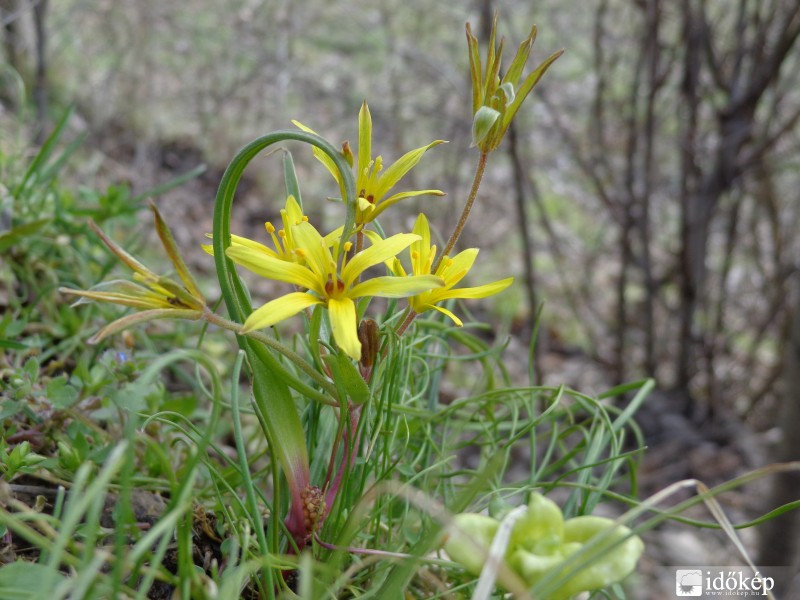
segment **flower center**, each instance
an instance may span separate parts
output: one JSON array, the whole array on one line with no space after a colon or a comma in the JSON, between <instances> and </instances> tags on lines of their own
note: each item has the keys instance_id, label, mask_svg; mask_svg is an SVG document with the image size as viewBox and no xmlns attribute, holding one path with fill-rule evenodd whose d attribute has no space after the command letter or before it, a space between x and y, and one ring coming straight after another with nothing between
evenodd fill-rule
<instances>
[{"instance_id":1,"label":"flower center","mask_svg":"<svg viewBox=\"0 0 800 600\"><path fill-rule=\"evenodd\" d=\"M374 204L375 202L374 194L367 194L367 193L366 189L362 189L359 194L359 197L364 199L371 204Z\"/></svg>"},{"instance_id":2,"label":"flower center","mask_svg":"<svg viewBox=\"0 0 800 600\"><path fill-rule=\"evenodd\" d=\"M345 287L341 279L337 277L335 281L333 280L333 276L329 274L329 278L325 285L325 290L326 296L331 297L339 297L343 295Z\"/></svg>"}]
</instances>

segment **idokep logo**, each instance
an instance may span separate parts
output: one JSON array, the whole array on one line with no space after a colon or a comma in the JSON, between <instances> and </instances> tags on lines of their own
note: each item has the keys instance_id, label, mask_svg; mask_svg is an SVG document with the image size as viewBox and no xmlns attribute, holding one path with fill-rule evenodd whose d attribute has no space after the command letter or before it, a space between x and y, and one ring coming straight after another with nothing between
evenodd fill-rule
<instances>
[{"instance_id":1,"label":"idokep logo","mask_svg":"<svg viewBox=\"0 0 800 600\"><path fill-rule=\"evenodd\" d=\"M676 583L676 595L684 597L700 597L703 593L703 573L701 569L683 570L680 569L676 571L675 581Z\"/></svg>"},{"instance_id":2,"label":"idokep logo","mask_svg":"<svg viewBox=\"0 0 800 600\"><path fill-rule=\"evenodd\" d=\"M741 596L767 596L774 586L774 580L770 577L763 577L757 570L754 575L748 573L749 569L742 567L698 567L690 569L677 569L675 575L675 593L677 597L704 597L702 598Z\"/></svg>"}]
</instances>

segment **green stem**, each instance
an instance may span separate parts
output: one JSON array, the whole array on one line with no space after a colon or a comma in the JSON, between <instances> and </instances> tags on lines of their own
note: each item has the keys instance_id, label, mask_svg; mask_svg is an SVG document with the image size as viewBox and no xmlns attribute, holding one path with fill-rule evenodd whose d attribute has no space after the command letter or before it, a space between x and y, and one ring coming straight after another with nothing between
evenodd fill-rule
<instances>
[{"instance_id":1,"label":"green stem","mask_svg":"<svg viewBox=\"0 0 800 600\"><path fill-rule=\"evenodd\" d=\"M433 267L431 272L435 273L445 256L449 255L459 238L465 226L478 192L486 166L489 154L488 152L481 152L475 172L471 189L466 203L463 209L459 220L452 234Z\"/></svg>"},{"instance_id":2,"label":"green stem","mask_svg":"<svg viewBox=\"0 0 800 600\"><path fill-rule=\"evenodd\" d=\"M287 382L298 391L310 398L331 406L339 406L337 390L334 385L318 372L298 354L283 345L274 339L258 331L252 331L242 334L243 325L224 318L206 309L203 316L207 322L260 342L283 355L287 358L325 390L328 395L322 394L291 377Z\"/></svg>"},{"instance_id":3,"label":"green stem","mask_svg":"<svg viewBox=\"0 0 800 600\"><path fill-rule=\"evenodd\" d=\"M399 327L397 328L396 333L399 336L403 334L408 327L413 322L416 317L418 313L414 312L413 310L409 310L407 315Z\"/></svg>"},{"instance_id":4,"label":"green stem","mask_svg":"<svg viewBox=\"0 0 800 600\"><path fill-rule=\"evenodd\" d=\"M339 172L343 184L346 209L346 219L339 250L340 254L355 227L356 198L355 183L351 168L338 150L324 139L317 135L298 130L280 130L258 138L240 150L231 162L223 175L216 197L213 228L213 251L217 273L223 297L232 320L242 323L251 310L243 284L236 273L233 263L226 255L225 251L231 244L230 220L232 205L236 189L247 165L263 150L274 144L290 140L300 141L318 147L330 157ZM240 338L240 343L246 346Z\"/></svg>"},{"instance_id":5,"label":"green stem","mask_svg":"<svg viewBox=\"0 0 800 600\"><path fill-rule=\"evenodd\" d=\"M246 445L241 425L241 417L239 407L239 390L237 385L233 385L231 391L231 408L235 442L241 475L246 495L248 511L250 511L252 524L262 557L268 555L269 551L263 525L263 520L260 513L250 472L250 467L247 457ZM238 381L244 357L244 351L239 351L233 370L233 382ZM264 569L266 589L273 589L272 569Z\"/></svg>"}]
</instances>

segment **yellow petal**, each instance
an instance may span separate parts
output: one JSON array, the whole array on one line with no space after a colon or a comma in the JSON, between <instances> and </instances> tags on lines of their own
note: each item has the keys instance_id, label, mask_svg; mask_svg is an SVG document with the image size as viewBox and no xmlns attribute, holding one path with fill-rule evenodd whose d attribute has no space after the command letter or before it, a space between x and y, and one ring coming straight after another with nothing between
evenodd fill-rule
<instances>
[{"instance_id":1,"label":"yellow petal","mask_svg":"<svg viewBox=\"0 0 800 600\"><path fill-rule=\"evenodd\" d=\"M335 263L327 244L317 230L309 222L302 222L293 228L293 233L294 239L297 249L301 251L309 268L313 271L323 288L329 274L332 274L335 268Z\"/></svg>"},{"instance_id":2,"label":"yellow petal","mask_svg":"<svg viewBox=\"0 0 800 600\"><path fill-rule=\"evenodd\" d=\"M430 273L424 268L428 261L428 258L432 250L430 239L430 230L427 218L424 213L420 213L415 222L412 232L420 236L421 239L413 243L410 249L412 257L412 270L417 276Z\"/></svg>"},{"instance_id":3,"label":"yellow petal","mask_svg":"<svg viewBox=\"0 0 800 600\"><path fill-rule=\"evenodd\" d=\"M407 273L403 267L401 261L395 257L394 259L390 260L385 263L389 269L395 276L400 277L407 277Z\"/></svg>"},{"instance_id":4,"label":"yellow petal","mask_svg":"<svg viewBox=\"0 0 800 600\"><path fill-rule=\"evenodd\" d=\"M358 179L361 180L363 172L368 169L371 159L372 119L365 99L362 104L359 114L359 129L358 150L357 171ZM361 188L355 191L359 194Z\"/></svg>"},{"instance_id":5,"label":"yellow petal","mask_svg":"<svg viewBox=\"0 0 800 600\"><path fill-rule=\"evenodd\" d=\"M321 299L304 292L293 292L271 301L265 304L253 312L246 320L241 333L247 333L247 332L268 327L297 314L306 308L313 305L323 303Z\"/></svg>"},{"instance_id":6,"label":"yellow petal","mask_svg":"<svg viewBox=\"0 0 800 600\"><path fill-rule=\"evenodd\" d=\"M369 214L370 220L373 220L379 216L383 211L392 206L401 200L406 198L424 195L441 196L447 195L441 190L430 189L428 190L421 190L401 192L380 200L374 208L376 209Z\"/></svg>"},{"instance_id":7,"label":"yellow petal","mask_svg":"<svg viewBox=\"0 0 800 600\"><path fill-rule=\"evenodd\" d=\"M284 225L287 227L297 224L303 220L303 216L302 209L294 196L290 194L287 198L285 209L286 221Z\"/></svg>"},{"instance_id":8,"label":"yellow petal","mask_svg":"<svg viewBox=\"0 0 800 600\"><path fill-rule=\"evenodd\" d=\"M319 278L315 277L313 272L305 266L266 255L251 248L237 245L229 247L226 251L227 256L236 263L263 277L279 281L290 283L313 290L319 293L323 292L324 283L320 283Z\"/></svg>"},{"instance_id":9,"label":"yellow petal","mask_svg":"<svg viewBox=\"0 0 800 600\"><path fill-rule=\"evenodd\" d=\"M328 306L332 330L334 338L338 346L349 356L355 360L360 360L361 354L361 343L358 338L356 310L354 302L349 298L338 299L332 298L328 300Z\"/></svg>"},{"instance_id":10,"label":"yellow petal","mask_svg":"<svg viewBox=\"0 0 800 600\"><path fill-rule=\"evenodd\" d=\"M361 222L367 222L373 218L371 215L376 209L375 205L371 203L366 199L362 197L357 197L357 206L361 214Z\"/></svg>"},{"instance_id":11,"label":"yellow petal","mask_svg":"<svg viewBox=\"0 0 800 600\"><path fill-rule=\"evenodd\" d=\"M231 237L231 246L241 246L248 247L273 257L278 257L278 254L270 248L260 243L241 236L233 235Z\"/></svg>"},{"instance_id":12,"label":"yellow petal","mask_svg":"<svg viewBox=\"0 0 800 600\"><path fill-rule=\"evenodd\" d=\"M358 284L348 293L348 297L355 298L365 296L376 296L392 298L408 297L420 294L443 285L444 281L434 275L424 275L420 276L400 277L386 276L373 278Z\"/></svg>"},{"instance_id":13,"label":"yellow petal","mask_svg":"<svg viewBox=\"0 0 800 600\"><path fill-rule=\"evenodd\" d=\"M483 298L501 292L513 283L513 276L505 279L476 287L466 288L449 289L441 292L435 291L433 293L438 301L454 298L468 299Z\"/></svg>"},{"instance_id":14,"label":"yellow petal","mask_svg":"<svg viewBox=\"0 0 800 600\"><path fill-rule=\"evenodd\" d=\"M341 226L324 236L323 240L326 246L330 248L335 244L339 242L342 236L343 230L343 226Z\"/></svg>"},{"instance_id":15,"label":"yellow petal","mask_svg":"<svg viewBox=\"0 0 800 600\"><path fill-rule=\"evenodd\" d=\"M441 265L436 274L442 277L445 281L448 288L457 284L467 273L472 267L479 252L478 248L470 248L461 252L452 258L445 257Z\"/></svg>"},{"instance_id":16,"label":"yellow petal","mask_svg":"<svg viewBox=\"0 0 800 600\"><path fill-rule=\"evenodd\" d=\"M358 277L361 273L370 267L394 257L401 251L406 248L420 237L414 234L397 234L388 238L374 242L370 247L358 253L346 264L342 271L342 280L346 288L350 286Z\"/></svg>"},{"instance_id":17,"label":"yellow petal","mask_svg":"<svg viewBox=\"0 0 800 600\"><path fill-rule=\"evenodd\" d=\"M333 161L325 152L314 146L312 149L313 156L322 163L340 185L341 188L342 183L340 179L339 173ZM318 135L315 131L295 120L290 121L300 129L308 133Z\"/></svg>"},{"instance_id":18,"label":"yellow petal","mask_svg":"<svg viewBox=\"0 0 800 600\"><path fill-rule=\"evenodd\" d=\"M463 323L457 316L447 309L436 305L432 305L429 307L444 314L450 318L454 322L457 327L462 327Z\"/></svg>"},{"instance_id":19,"label":"yellow petal","mask_svg":"<svg viewBox=\"0 0 800 600\"><path fill-rule=\"evenodd\" d=\"M394 163L379 177L375 191L375 196L376 200L381 198L407 173L419 162L425 152L429 149L435 146L446 142L443 140L436 140L429 144L411 151L404 155Z\"/></svg>"},{"instance_id":20,"label":"yellow petal","mask_svg":"<svg viewBox=\"0 0 800 600\"><path fill-rule=\"evenodd\" d=\"M264 253L274 257L278 257L278 254L270 248L260 243L241 236L231 235L231 246L245 246ZM201 245L204 251L213 256L213 245ZM206 234L206 237L213 239L212 234Z\"/></svg>"}]
</instances>

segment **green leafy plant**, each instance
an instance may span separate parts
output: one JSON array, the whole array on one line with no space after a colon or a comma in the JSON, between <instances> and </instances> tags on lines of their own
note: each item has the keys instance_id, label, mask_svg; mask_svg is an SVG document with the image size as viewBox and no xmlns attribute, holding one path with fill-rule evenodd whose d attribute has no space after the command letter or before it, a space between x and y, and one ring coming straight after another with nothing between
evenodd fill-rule
<instances>
[{"instance_id":1,"label":"green leafy plant","mask_svg":"<svg viewBox=\"0 0 800 600\"><path fill-rule=\"evenodd\" d=\"M11 295L11 316L0 320L4 440L0 447L0 533L27 545L0 570L0 598L213 598L466 597L569 598L587 590L604 597L625 598L623 583L643 553L642 532L702 501L713 507L716 522L694 525L722 527L738 543L712 497L741 482L700 494L667 511L657 507L667 493L642 503L637 497L636 467L644 444L633 418L655 383L637 380L597 396L537 383L513 381L504 362L504 342L469 314L467 303L504 292L513 278L474 282L470 272L480 256L478 248L455 249L477 197L486 165L537 82L561 53L555 53L525 75L536 29L523 41L504 74L494 23L485 60L468 26L473 135L478 157L472 185L450 238L440 244L425 213L418 214L411 231L393 231L388 212L407 197L443 203L440 189L408 190L402 180L431 153L445 150L440 139L411 150L385 168L366 101L357 117L358 146L336 145L302 124L257 138L237 153L222 176L216 198L210 245L221 301L191 271L155 202L148 203L161 250L155 252L114 228L146 205L123 186L73 195L58 185L57 171L75 147L56 153L65 120L9 189L15 212L10 230L0 233L0 247L36 269L10 267L17 286L47 300L32 309L28 294ZM232 232L233 206L244 172L258 155L282 147L283 183L271 192L281 216L254 240ZM306 147L333 177L340 208L338 225L327 231L309 218L288 142ZM595 515L599 504L612 502L633 507L615 520ZM270 280L278 290L266 299L245 283L254 275ZM54 292L54 281L77 302L68 309ZM122 262L126 274L115 275L114 262ZM133 310L120 316L111 303ZM81 234L88 216L92 235Z\"/></svg>"}]
</instances>

